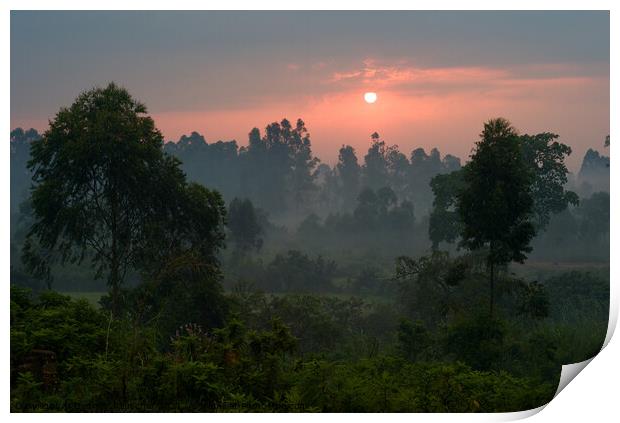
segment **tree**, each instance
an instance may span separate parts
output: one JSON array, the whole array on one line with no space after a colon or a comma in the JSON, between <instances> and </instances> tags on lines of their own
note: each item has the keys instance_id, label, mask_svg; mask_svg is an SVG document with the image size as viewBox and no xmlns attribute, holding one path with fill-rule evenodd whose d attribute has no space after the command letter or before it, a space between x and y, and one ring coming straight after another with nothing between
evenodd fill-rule
<instances>
[{"instance_id":1,"label":"tree","mask_svg":"<svg viewBox=\"0 0 620 423\"><path fill-rule=\"evenodd\" d=\"M182 168L189 180L203 184L219 191L227 198L233 198L238 195L242 188L240 166L241 162L239 154L239 149L236 141L220 141L208 143L203 135L194 131L189 135L182 135L177 142L168 141L164 146L164 152L176 156L182 163Z\"/></svg>"},{"instance_id":2,"label":"tree","mask_svg":"<svg viewBox=\"0 0 620 423\"><path fill-rule=\"evenodd\" d=\"M371 140L372 144L364 158L363 177L363 182L364 186L372 189L376 189L388 185L388 167L387 156L389 152L389 149L386 145L385 141L380 140L379 134L375 132L371 136Z\"/></svg>"},{"instance_id":3,"label":"tree","mask_svg":"<svg viewBox=\"0 0 620 423\"><path fill-rule=\"evenodd\" d=\"M321 163L314 172L314 176L319 191L315 198L314 208L327 209L325 210L338 209L343 207L344 200L343 197L346 193L342 187L341 180L336 166L332 167L324 163Z\"/></svg>"},{"instance_id":4,"label":"tree","mask_svg":"<svg viewBox=\"0 0 620 423\"><path fill-rule=\"evenodd\" d=\"M610 187L610 157L602 155L597 151L592 149L588 149L583 159L580 170L578 174L578 180L580 184L580 192L583 197L590 196L592 193L600 191L609 191Z\"/></svg>"},{"instance_id":5,"label":"tree","mask_svg":"<svg viewBox=\"0 0 620 423\"><path fill-rule=\"evenodd\" d=\"M358 204L353 213L356 221L360 228L360 229L368 231L368 230L375 229L379 222L380 216L380 202L375 192L371 188L366 188L358 195Z\"/></svg>"},{"instance_id":6,"label":"tree","mask_svg":"<svg viewBox=\"0 0 620 423\"><path fill-rule=\"evenodd\" d=\"M523 157L534 176L531 187L531 192L534 202L532 220L537 231L542 231L548 226L551 216L566 210L569 204L576 205L579 200L575 193L564 188L567 181L568 170L565 164L566 157L572 153L570 147L556 141L558 135L546 132L535 135L522 135L518 137ZM457 170L451 173L435 176L430 183L434 196L433 207L430 218L429 235L436 249L441 241L454 242L459 236L462 223L456 209L458 195L466 186L463 179L464 170Z\"/></svg>"},{"instance_id":7,"label":"tree","mask_svg":"<svg viewBox=\"0 0 620 423\"><path fill-rule=\"evenodd\" d=\"M531 188L535 181L535 176L524 157L517 133L508 121L502 118L498 118L485 123L483 132L469 163L463 169L465 188L459 193L457 209L463 224L461 233L462 245L471 250L488 249L487 260L490 289L490 314L493 315L494 297L494 267L512 261L523 262L526 258L525 253L532 251L529 244L535 233L535 228L531 219L534 206Z\"/></svg>"},{"instance_id":8,"label":"tree","mask_svg":"<svg viewBox=\"0 0 620 423\"><path fill-rule=\"evenodd\" d=\"M208 189L198 183L187 183L181 173L178 182L164 173L164 178L154 179L153 183L159 195L151 200L151 214L145 213L144 225L141 235L141 243L136 250L135 266L149 280L161 279L165 275L184 269L186 275L193 272L197 275L220 276L218 253L225 244L224 228L226 213L225 204L219 192ZM178 173L178 161L173 160L171 166Z\"/></svg>"},{"instance_id":9,"label":"tree","mask_svg":"<svg viewBox=\"0 0 620 423\"><path fill-rule=\"evenodd\" d=\"M548 224L552 214L556 214L566 209L569 204L576 205L580 202L576 193L563 189L568 180L567 176L568 170L564 162L565 158L571 154L571 147L555 141L560 135L546 132L531 136L526 134L519 138L525 160L531 167L534 173L534 178L531 188L534 204L535 226L539 229L545 228Z\"/></svg>"},{"instance_id":10,"label":"tree","mask_svg":"<svg viewBox=\"0 0 620 423\"><path fill-rule=\"evenodd\" d=\"M399 151L398 146L395 145L388 148L386 158L388 166L389 178L389 185L396 193L399 198L405 198L407 192L408 175L410 167L410 163L405 154Z\"/></svg>"},{"instance_id":11,"label":"tree","mask_svg":"<svg viewBox=\"0 0 620 423\"><path fill-rule=\"evenodd\" d=\"M346 209L351 209L354 205L360 189L360 182L361 168L358 163L358 160L356 156L355 149L349 145L345 146L343 145L339 151L338 163L336 165L342 185L342 192L344 207Z\"/></svg>"},{"instance_id":12,"label":"tree","mask_svg":"<svg viewBox=\"0 0 620 423\"><path fill-rule=\"evenodd\" d=\"M606 192L598 192L593 194L590 198L583 200L579 208L575 210L580 219L580 223L579 232L582 238L592 242L597 242L602 237L609 234L610 228L610 195Z\"/></svg>"},{"instance_id":13,"label":"tree","mask_svg":"<svg viewBox=\"0 0 620 423\"><path fill-rule=\"evenodd\" d=\"M258 129L254 128L249 135L249 144L247 148L240 150L245 169L241 181L242 185L248 185L250 198L256 204L271 211L282 213L292 201L294 206L298 208L305 205L308 201L309 193L317 189L314 182L315 174L314 170L320 161L312 155L310 136L302 120L298 119L294 126L286 118L279 122L274 122L268 125L262 138Z\"/></svg>"},{"instance_id":14,"label":"tree","mask_svg":"<svg viewBox=\"0 0 620 423\"><path fill-rule=\"evenodd\" d=\"M399 349L406 359L410 361L416 361L421 354L429 347L431 339L426 328L422 323L418 321L414 323L407 319L403 319L400 320L398 328L398 343Z\"/></svg>"},{"instance_id":15,"label":"tree","mask_svg":"<svg viewBox=\"0 0 620 423\"><path fill-rule=\"evenodd\" d=\"M467 278L470 268L465 259L452 260L447 252L434 251L431 255L415 259L405 256L398 257L396 261L396 272L395 279L397 283L399 302L405 315L409 318L422 320L429 327L436 327L445 324L449 316L461 308L453 294L456 287ZM472 301L471 297L467 299L468 303Z\"/></svg>"},{"instance_id":16,"label":"tree","mask_svg":"<svg viewBox=\"0 0 620 423\"><path fill-rule=\"evenodd\" d=\"M448 154L443 158L442 163L442 170L445 172L451 172L459 170L461 167L461 163L459 158L450 154Z\"/></svg>"},{"instance_id":17,"label":"tree","mask_svg":"<svg viewBox=\"0 0 620 423\"><path fill-rule=\"evenodd\" d=\"M287 144L289 148L292 163L291 176L291 191L294 193L293 198L296 209L308 203L308 194L316 189L314 182L315 175L314 171L315 167L319 164L320 160L312 155L310 135L307 130L304 122L300 119L297 120L295 128L290 128L284 124L289 122L285 118L282 122L283 128L287 131Z\"/></svg>"},{"instance_id":18,"label":"tree","mask_svg":"<svg viewBox=\"0 0 620 423\"><path fill-rule=\"evenodd\" d=\"M458 194L463 188L463 172L458 171L454 171L450 173L437 175L431 180L430 185L434 196L433 207L431 211L429 225L429 237L432 243L433 252L437 250L441 241L454 242L459 236L461 229L461 223L457 209Z\"/></svg>"},{"instance_id":19,"label":"tree","mask_svg":"<svg viewBox=\"0 0 620 423\"><path fill-rule=\"evenodd\" d=\"M445 170L439 152L435 147L428 156L423 148L417 148L411 152L411 165L409 171L409 195L418 208L425 211L430 208L432 201L432 193L429 184L432 178L443 171L460 165L459 160L453 156L446 156L447 161Z\"/></svg>"},{"instance_id":20,"label":"tree","mask_svg":"<svg viewBox=\"0 0 620 423\"><path fill-rule=\"evenodd\" d=\"M260 237L263 231L259 223L255 209L251 201L247 199L243 200L236 198L230 203L228 215L228 226L231 236L231 240L235 243L234 257L238 258L248 253L253 250L260 250L263 241Z\"/></svg>"},{"instance_id":21,"label":"tree","mask_svg":"<svg viewBox=\"0 0 620 423\"><path fill-rule=\"evenodd\" d=\"M86 257L94 264L97 279L105 275L112 294L112 311L118 313L120 291L129 269L149 270L156 260L173 253L180 254L191 250L208 261L215 262L215 252L224 240L221 227L225 213L220 195L195 184L187 184L178 160L162 153L162 135L156 128L144 105L133 99L126 90L112 83L105 88L95 88L81 94L70 107L60 110L41 139L33 142L28 165L33 174L31 197L34 221L24 247L24 262L38 275L50 277L50 264L55 261L81 263Z\"/></svg>"}]
</instances>

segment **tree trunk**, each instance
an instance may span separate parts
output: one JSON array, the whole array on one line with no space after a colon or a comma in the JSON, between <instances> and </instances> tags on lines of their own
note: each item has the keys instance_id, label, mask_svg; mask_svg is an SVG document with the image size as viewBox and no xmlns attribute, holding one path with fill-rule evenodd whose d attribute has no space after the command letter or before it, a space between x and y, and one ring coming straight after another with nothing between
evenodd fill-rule
<instances>
[{"instance_id":1,"label":"tree trunk","mask_svg":"<svg viewBox=\"0 0 620 423\"><path fill-rule=\"evenodd\" d=\"M120 298L119 285L120 285L118 264L114 258L111 264L109 284L110 284L112 293L112 312L113 316L117 317L119 313L119 302Z\"/></svg>"},{"instance_id":2,"label":"tree trunk","mask_svg":"<svg viewBox=\"0 0 620 423\"><path fill-rule=\"evenodd\" d=\"M490 270L490 301L490 316L492 319L494 312L494 264L492 258L489 264Z\"/></svg>"}]
</instances>

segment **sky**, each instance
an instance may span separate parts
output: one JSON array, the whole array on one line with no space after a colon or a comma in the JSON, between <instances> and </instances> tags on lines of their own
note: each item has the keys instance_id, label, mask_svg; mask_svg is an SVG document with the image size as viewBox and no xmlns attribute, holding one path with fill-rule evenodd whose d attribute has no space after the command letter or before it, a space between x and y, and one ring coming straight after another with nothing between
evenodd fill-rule
<instances>
[{"instance_id":1,"label":"sky","mask_svg":"<svg viewBox=\"0 0 620 423\"><path fill-rule=\"evenodd\" d=\"M166 140L178 140L180 136L197 130L210 142L233 139L245 146L249 130L286 118L292 121L302 117L311 135L313 150L322 161L333 165L343 144L354 145L361 161L376 130L389 145L396 144L407 156L416 147L433 148L467 159L486 120L499 116L509 119L521 133L554 132L574 150L567 164L576 172L588 147L604 152L603 141L609 130L610 77L609 72L609 11L518 11L496 12L463 11L447 12L415 11L379 12L226 12L204 11L176 12L122 12L11 11L11 127L35 128L42 132L61 107L70 105L80 92L115 81L145 104ZM377 92L378 99L373 105L364 102L364 92Z\"/></svg>"}]
</instances>

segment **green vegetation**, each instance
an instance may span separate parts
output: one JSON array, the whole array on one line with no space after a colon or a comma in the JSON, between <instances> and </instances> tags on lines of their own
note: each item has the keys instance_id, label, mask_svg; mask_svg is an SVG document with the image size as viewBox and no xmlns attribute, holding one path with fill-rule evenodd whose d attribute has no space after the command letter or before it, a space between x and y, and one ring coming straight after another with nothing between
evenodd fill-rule
<instances>
[{"instance_id":1,"label":"green vegetation","mask_svg":"<svg viewBox=\"0 0 620 423\"><path fill-rule=\"evenodd\" d=\"M520 135L504 118L488 121L470 161L462 167L458 158L416 148L409 158L375 134L361 165L352 146L342 146L336 167L325 166L312 154L310 137L303 121L271 123L263 135L256 128L249 133L249 146L238 149L235 142L208 144L197 132L165 145L145 107L116 85L84 92L71 107L61 110L45 133L12 131L12 202L24 195L24 177L33 179L30 195L11 213L11 411L140 411L483 412L516 411L538 407L550 401L556 390L562 364L586 360L600 349L606 333L609 303L609 193L598 192L580 200L566 187L568 147L556 141L556 134Z\"/></svg>"},{"instance_id":2,"label":"green vegetation","mask_svg":"<svg viewBox=\"0 0 620 423\"><path fill-rule=\"evenodd\" d=\"M216 327L187 322L171 329L168 320L185 321L172 309L163 310L158 317L145 322L133 311L112 322L108 348L105 337L110 323L106 309L51 292L43 292L36 298L27 290L13 286L11 296L11 374L13 411L352 411L470 412L514 411L537 407L549 401L555 392L561 364L589 358L601 348L606 329L608 282L587 273L574 272L547 280L543 285L549 302L548 316L519 314L520 307L531 308L527 290L503 291L515 282L499 280L503 294L499 299L501 317L491 321L475 314L476 306L465 304L475 275L466 276L451 292L450 307L440 307L444 300L435 291L433 303L423 310L415 306L416 296L403 295L401 300L387 304L368 302L361 298L287 294L274 296L238 287L223 299L231 306L224 324ZM403 293L430 288L418 277L401 282Z\"/></svg>"}]
</instances>

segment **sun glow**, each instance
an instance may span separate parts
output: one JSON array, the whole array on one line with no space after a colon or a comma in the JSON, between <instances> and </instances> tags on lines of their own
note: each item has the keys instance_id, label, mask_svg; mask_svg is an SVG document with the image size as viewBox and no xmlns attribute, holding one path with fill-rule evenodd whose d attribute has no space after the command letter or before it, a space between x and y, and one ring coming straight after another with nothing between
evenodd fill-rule
<instances>
[{"instance_id":1,"label":"sun glow","mask_svg":"<svg viewBox=\"0 0 620 423\"><path fill-rule=\"evenodd\" d=\"M366 92L364 95L364 99L367 103L371 104L376 102L377 100L377 94L373 92Z\"/></svg>"}]
</instances>

